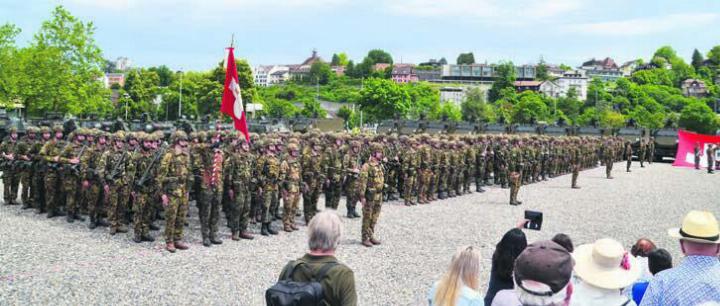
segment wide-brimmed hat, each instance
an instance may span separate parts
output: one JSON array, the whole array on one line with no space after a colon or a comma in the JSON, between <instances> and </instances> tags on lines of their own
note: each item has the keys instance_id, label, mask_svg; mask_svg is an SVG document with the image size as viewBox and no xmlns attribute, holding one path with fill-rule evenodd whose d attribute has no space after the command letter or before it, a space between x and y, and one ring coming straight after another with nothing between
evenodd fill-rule
<instances>
[{"instance_id":1,"label":"wide-brimmed hat","mask_svg":"<svg viewBox=\"0 0 720 306\"><path fill-rule=\"evenodd\" d=\"M641 268L637 260L626 251L620 243L612 239L607 238L598 240L595 243L582 245L577 248L573 254L575 261L574 271L583 281L593 286L606 289L617 289L627 287L639 278L641 272Z\"/></svg>"},{"instance_id":2,"label":"wide-brimmed hat","mask_svg":"<svg viewBox=\"0 0 720 306\"><path fill-rule=\"evenodd\" d=\"M717 220L711 212L707 211L698 211L692 210L684 217L681 228L672 228L668 230L669 235L674 238L686 240L699 243L712 244L720 244L720 228Z\"/></svg>"}]
</instances>

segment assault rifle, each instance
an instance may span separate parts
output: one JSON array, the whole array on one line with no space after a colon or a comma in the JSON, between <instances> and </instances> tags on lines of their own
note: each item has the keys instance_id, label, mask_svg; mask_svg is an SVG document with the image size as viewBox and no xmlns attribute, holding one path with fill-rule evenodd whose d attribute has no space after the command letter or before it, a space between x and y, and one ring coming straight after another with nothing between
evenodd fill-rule
<instances>
[{"instance_id":1,"label":"assault rifle","mask_svg":"<svg viewBox=\"0 0 720 306\"><path fill-rule=\"evenodd\" d=\"M130 155L128 154L123 153L123 154L119 161L115 163L110 173L105 176L105 178L106 182L110 182L114 180L119 176L120 172L120 166L124 163L126 158L126 157ZM138 146L131 154L135 154L139 150Z\"/></svg>"},{"instance_id":2,"label":"assault rifle","mask_svg":"<svg viewBox=\"0 0 720 306\"><path fill-rule=\"evenodd\" d=\"M140 178L135 183L135 189L139 189L143 187L145 183L149 178L151 171L156 165L160 159L165 153L169 146L165 141L153 158L151 162L145 170Z\"/></svg>"}]
</instances>

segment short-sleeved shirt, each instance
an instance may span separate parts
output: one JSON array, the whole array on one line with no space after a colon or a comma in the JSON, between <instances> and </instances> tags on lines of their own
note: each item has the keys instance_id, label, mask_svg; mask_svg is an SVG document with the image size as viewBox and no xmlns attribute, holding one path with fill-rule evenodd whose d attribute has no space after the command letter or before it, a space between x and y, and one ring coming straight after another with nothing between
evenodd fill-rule
<instances>
[{"instance_id":1,"label":"short-sleeved shirt","mask_svg":"<svg viewBox=\"0 0 720 306\"><path fill-rule=\"evenodd\" d=\"M685 305L692 306L708 302L720 302L720 262L717 257L709 256L687 256L680 265L674 268L663 271L655 275L646 291L642 301L641 306L657 306L662 305L685 306Z\"/></svg>"}]
</instances>

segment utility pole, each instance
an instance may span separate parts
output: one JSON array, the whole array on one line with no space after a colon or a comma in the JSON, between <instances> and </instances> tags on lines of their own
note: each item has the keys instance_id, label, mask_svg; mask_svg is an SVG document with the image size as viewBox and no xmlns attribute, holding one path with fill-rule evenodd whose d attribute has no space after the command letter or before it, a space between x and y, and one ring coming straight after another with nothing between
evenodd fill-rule
<instances>
[{"instance_id":1,"label":"utility pole","mask_svg":"<svg viewBox=\"0 0 720 306\"><path fill-rule=\"evenodd\" d=\"M129 98L130 98L129 94L125 93L124 96L126 102L125 109L125 122L129 121L128 120L128 116L129 102Z\"/></svg>"},{"instance_id":2,"label":"utility pole","mask_svg":"<svg viewBox=\"0 0 720 306\"><path fill-rule=\"evenodd\" d=\"M177 118L178 120L182 118L182 114L181 116L182 110L182 88L183 84L182 79L183 81L183 76L182 67L180 71L179 70L180 76L180 88L179 99L178 118Z\"/></svg>"}]
</instances>

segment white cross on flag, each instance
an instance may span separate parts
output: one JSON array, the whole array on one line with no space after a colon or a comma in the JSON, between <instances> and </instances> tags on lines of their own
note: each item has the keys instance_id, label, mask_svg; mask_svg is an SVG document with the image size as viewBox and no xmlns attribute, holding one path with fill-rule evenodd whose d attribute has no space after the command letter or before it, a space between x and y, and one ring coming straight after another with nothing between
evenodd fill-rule
<instances>
[{"instance_id":1,"label":"white cross on flag","mask_svg":"<svg viewBox=\"0 0 720 306\"><path fill-rule=\"evenodd\" d=\"M246 120L246 115L244 109L241 93L241 89L238 80L236 64L234 58L234 52L231 46L228 50L226 77L223 93L221 107L221 112L227 114L233 118L235 129L243 133L247 141L249 142L249 132Z\"/></svg>"}]
</instances>

